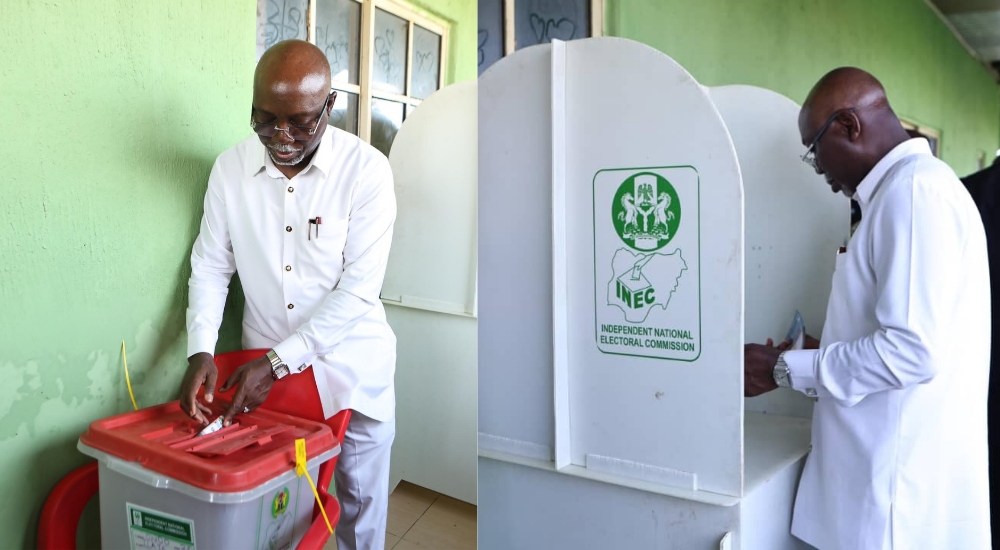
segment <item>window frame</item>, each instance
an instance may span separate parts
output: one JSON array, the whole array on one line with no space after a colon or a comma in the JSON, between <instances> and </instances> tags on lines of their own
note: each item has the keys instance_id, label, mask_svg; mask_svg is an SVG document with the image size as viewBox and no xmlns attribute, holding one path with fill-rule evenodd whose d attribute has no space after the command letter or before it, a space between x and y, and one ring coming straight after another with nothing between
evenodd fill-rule
<instances>
[{"instance_id":1,"label":"window frame","mask_svg":"<svg viewBox=\"0 0 1000 550\"><path fill-rule=\"evenodd\" d=\"M515 24L515 4L516 0L502 0L503 4L503 30L504 40L503 57L509 56L516 51ZM589 0L590 6L590 37L599 37L603 36L604 30L604 19L605 11L604 0Z\"/></svg>"},{"instance_id":2,"label":"window frame","mask_svg":"<svg viewBox=\"0 0 1000 550\"><path fill-rule=\"evenodd\" d=\"M940 130L919 123L914 120L900 116L900 121L904 129L909 131L913 131L935 140L933 151L934 156L938 158L942 158L942 143Z\"/></svg>"}]
</instances>

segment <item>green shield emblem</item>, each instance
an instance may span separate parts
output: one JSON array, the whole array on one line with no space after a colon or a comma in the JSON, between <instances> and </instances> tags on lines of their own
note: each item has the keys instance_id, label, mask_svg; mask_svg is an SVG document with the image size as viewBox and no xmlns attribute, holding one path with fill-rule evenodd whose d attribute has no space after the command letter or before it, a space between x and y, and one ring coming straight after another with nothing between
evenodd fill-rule
<instances>
[{"instance_id":1,"label":"green shield emblem","mask_svg":"<svg viewBox=\"0 0 1000 550\"><path fill-rule=\"evenodd\" d=\"M676 191L667 179L658 174L650 172L641 172L633 175L624 181L619 187L612 202L612 221L616 232L625 244L638 251L655 251L669 243L675 235L681 219L681 205Z\"/></svg>"}]
</instances>

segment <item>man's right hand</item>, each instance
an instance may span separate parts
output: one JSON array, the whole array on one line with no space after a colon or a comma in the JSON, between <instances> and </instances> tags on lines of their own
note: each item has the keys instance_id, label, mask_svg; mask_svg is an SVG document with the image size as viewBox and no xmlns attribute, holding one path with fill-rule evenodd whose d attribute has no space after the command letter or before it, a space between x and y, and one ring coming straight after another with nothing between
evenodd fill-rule
<instances>
[{"instance_id":1,"label":"man's right hand","mask_svg":"<svg viewBox=\"0 0 1000 550\"><path fill-rule=\"evenodd\" d=\"M181 386L180 406L182 410L192 418L205 425L210 423L205 414L211 414L211 410L197 400L197 392L201 386L205 386L204 398L207 403L212 403L218 375L218 371L212 355L207 353L198 353L189 357L189 365Z\"/></svg>"}]
</instances>

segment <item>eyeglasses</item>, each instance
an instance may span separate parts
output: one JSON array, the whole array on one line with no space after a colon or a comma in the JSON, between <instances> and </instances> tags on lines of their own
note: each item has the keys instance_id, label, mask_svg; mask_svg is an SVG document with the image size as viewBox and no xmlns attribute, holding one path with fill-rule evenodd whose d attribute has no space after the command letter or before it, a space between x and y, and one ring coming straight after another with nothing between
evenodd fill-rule
<instances>
[{"instance_id":1,"label":"eyeglasses","mask_svg":"<svg viewBox=\"0 0 1000 550\"><path fill-rule=\"evenodd\" d=\"M813 168L818 170L816 155L817 146L820 140L838 116L844 112L855 112L856 108L838 109L829 117L821 128L805 153L800 157L802 161L808 164Z\"/></svg>"},{"instance_id":2,"label":"eyeglasses","mask_svg":"<svg viewBox=\"0 0 1000 550\"><path fill-rule=\"evenodd\" d=\"M304 125L297 125L289 121L287 127L281 128L275 125L273 121L261 122L254 120L254 114L255 110L252 106L250 124L255 133L262 137L271 137L280 131L284 131L288 135L294 140L298 141L305 140L315 135L319 128L325 111L329 103L331 98L336 96L336 91L332 91L327 97L320 112L318 114L315 122Z\"/></svg>"}]
</instances>

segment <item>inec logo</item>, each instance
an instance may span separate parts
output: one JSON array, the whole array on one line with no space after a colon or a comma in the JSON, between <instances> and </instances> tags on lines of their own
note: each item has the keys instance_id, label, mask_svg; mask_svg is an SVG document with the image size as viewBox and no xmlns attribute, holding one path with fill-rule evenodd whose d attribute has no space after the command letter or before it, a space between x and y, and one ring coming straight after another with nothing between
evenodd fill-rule
<instances>
[{"instance_id":1,"label":"inec logo","mask_svg":"<svg viewBox=\"0 0 1000 550\"><path fill-rule=\"evenodd\" d=\"M688 268L679 249L670 254L654 253L670 242L675 236L681 220L681 207L677 192L668 180L659 174L648 172L637 172L618 186L611 204L612 223L616 233L627 246L616 251L612 260L613 277L608 289L608 303L623 310L627 323L643 323L654 305L666 309L672 296L678 285L681 273Z\"/></svg>"},{"instance_id":2,"label":"inec logo","mask_svg":"<svg viewBox=\"0 0 1000 550\"><path fill-rule=\"evenodd\" d=\"M681 206L676 190L666 178L652 172L640 172L626 179L619 187L612 202L612 221L616 232L625 244L638 251L654 251L660 249L672 240L680 224L681 216Z\"/></svg>"},{"instance_id":3,"label":"inec logo","mask_svg":"<svg viewBox=\"0 0 1000 550\"><path fill-rule=\"evenodd\" d=\"M595 278L595 339L599 350L604 353L694 362L700 354L700 179L694 166L663 166L658 167L612 168L597 171L593 179L594 268Z\"/></svg>"},{"instance_id":4,"label":"inec logo","mask_svg":"<svg viewBox=\"0 0 1000 550\"><path fill-rule=\"evenodd\" d=\"M289 490L287 487L276 493L273 499L271 510L272 517L276 518L287 510L289 503Z\"/></svg>"}]
</instances>

